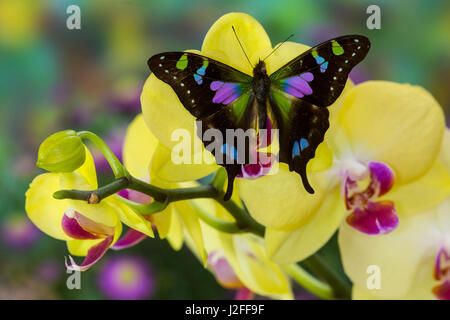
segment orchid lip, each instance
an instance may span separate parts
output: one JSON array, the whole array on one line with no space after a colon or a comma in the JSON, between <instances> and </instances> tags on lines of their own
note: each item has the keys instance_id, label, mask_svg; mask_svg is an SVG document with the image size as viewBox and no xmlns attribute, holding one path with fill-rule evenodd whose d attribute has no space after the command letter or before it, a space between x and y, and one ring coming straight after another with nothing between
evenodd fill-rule
<instances>
[{"instance_id":1,"label":"orchid lip","mask_svg":"<svg viewBox=\"0 0 450 320\"><path fill-rule=\"evenodd\" d=\"M352 162L351 167L344 171L342 180L341 189L345 200L346 208L352 211L346 220L349 225L361 232L370 235L386 234L392 231L398 226L399 220L396 212L394 202L386 200L380 201L377 199L388 192L392 187L394 183L394 174L392 169L386 164L379 162L369 162L367 166L363 166L360 162ZM366 177L368 172L370 172L370 180L365 188L360 187L360 181Z\"/></svg>"},{"instance_id":2,"label":"orchid lip","mask_svg":"<svg viewBox=\"0 0 450 320\"><path fill-rule=\"evenodd\" d=\"M109 248L112 242L113 242L114 236L110 235L112 236L105 237L104 240L90 248L84 260L81 265L76 264L73 258L69 256L70 265L68 264L65 258L65 265L68 270L79 271L86 271L101 259L101 258L106 252Z\"/></svg>"},{"instance_id":3,"label":"orchid lip","mask_svg":"<svg viewBox=\"0 0 450 320\"><path fill-rule=\"evenodd\" d=\"M64 232L69 236L75 239L99 239L114 234L114 228L103 225L90 219L74 210L69 208L64 214L61 222Z\"/></svg>"},{"instance_id":4,"label":"orchid lip","mask_svg":"<svg viewBox=\"0 0 450 320\"><path fill-rule=\"evenodd\" d=\"M435 262L433 273L434 277L437 281L441 281L441 283L433 288L432 291L437 298L441 300L450 300L450 254L444 246L439 251L436 257Z\"/></svg>"}]
</instances>

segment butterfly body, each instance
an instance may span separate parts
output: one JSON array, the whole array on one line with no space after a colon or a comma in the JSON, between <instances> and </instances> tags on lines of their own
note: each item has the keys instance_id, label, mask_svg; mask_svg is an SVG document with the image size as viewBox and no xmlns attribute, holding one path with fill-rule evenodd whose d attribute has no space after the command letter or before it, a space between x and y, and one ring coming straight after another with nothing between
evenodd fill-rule
<instances>
[{"instance_id":1,"label":"butterfly body","mask_svg":"<svg viewBox=\"0 0 450 320\"><path fill-rule=\"evenodd\" d=\"M254 95L256 102L257 111L258 115L258 129L266 129L267 109L267 103L270 92L270 79L267 73L265 62L260 60L254 68L253 73L253 77L251 85L253 95Z\"/></svg>"},{"instance_id":2,"label":"butterfly body","mask_svg":"<svg viewBox=\"0 0 450 320\"><path fill-rule=\"evenodd\" d=\"M344 88L349 71L365 57L370 47L370 42L366 37L356 35L339 37L325 42L301 54L273 73L268 75L265 61L260 61L253 67L253 77L218 61L198 54L183 52L168 52L155 55L149 59L148 64L155 76L171 86L186 109L200 121L201 132L211 128L219 130L225 138L227 130L241 130L254 129L257 133L262 129L274 128L279 130L279 161L288 164L290 170L299 174L306 192L315 193L307 179L306 166L309 160L314 158L317 147L323 140L329 125L329 112L326 107L333 103L339 96ZM250 144L246 144L244 150L238 150L232 145L237 142L236 138L232 141L225 141L221 150L210 151L214 154L216 161L226 169L228 176L228 185L225 199L230 199L235 177L242 173L242 167L249 163ZM207 149L210 141L200 137Z\"/></svg>"}]
</instances>

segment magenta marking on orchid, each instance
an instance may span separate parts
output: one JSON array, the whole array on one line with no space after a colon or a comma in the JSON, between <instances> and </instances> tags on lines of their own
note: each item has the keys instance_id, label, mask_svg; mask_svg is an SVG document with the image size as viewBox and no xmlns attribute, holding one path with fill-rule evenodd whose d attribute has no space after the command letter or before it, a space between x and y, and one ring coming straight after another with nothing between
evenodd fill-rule
<instances>
[{"instance_id":1,"label":"magenta marking on orchid","mask_svg":"<svg viewBox=\"0 0 450 320\"><path fill-rule=\"evenodd\" d=\"M370 181L367 187L363 191L357 181L351 179L348 174L345 175L344 190L344 196L347 209L353 211L348 216L346 220L349 225L361 232L370 235L385 234L390 232L398 226L399 221L393 201L375 201L381 196L387 193L392 187L394 183L394 174L391 168L385 164L380 162L370 162L368 166L370 173Z\"/></svg>"},{"instance_id":2,"label":"magenta marking on orchid","mask_svg":"<svg viewBox=\"0 0 450 320\"><path fill-rule=\"evenodd\" d=\"M65 258L65 265L68 270L79 271L85 271L92 267L95 263L99 261L109 248L115 236L107 236L104 240L97 244L91 247L88 251L87 255L81 265L77 265L74 260L70 255L69 258L71 264L69 266Z\"/></svg>"},{"instance_id":3,"label":"magenta marking on orchid","mask_svg":"<svg viewBox=\"0 0 450 320\"><path fill-rule=\"evenodd\" d=\"M76 218L71 218L64 214L62 220L62 228L65 233L69 236L75 239L97 239L101 238L100 236L87 231L83 229L81 225L78 222Z\"/></svg>"},{"instance_id":4,"label":"magenta marking on orchid","mask_svg":"<svg viewBox=\"0 0 450 320\"><path fill-rule=\"evenodd\" d=\"M379 184L379 190L377 196L381 196L388 192L392 187L394 183L394 174L391 168L383 163L379 162L371 162L367 165L370 171L373 178L372 180L376 180Z\"/></svg>"},{"instance_id":5,"label":"magenta marking on orchid","mask_svg":"<svg viewBox=\"0 0 450 320\"><path fill-rule=\"evenodd\" d=\"M133 229L129 229L126 234L115 243L112 247L112 249L116 250L120 250L132 247L132 246L136 245L141 242L147 238L147 235L144 234L138 231Z\"/></svg>"},{"instance_id":6,"label":"magenta marking on orchid","mask_svg":"<svg viewBox=\"0 0 450 320\"><path fill-rule=\"evenodd\" d=\"M245 287L244 287L240 289L236 292L236 294L234 300L252 300L254 296L254 294L252 291Z\"/></svg>"},{"instance_id":7,"label":"magenta marking on orchid","mask_svg":"<svg viewBox=\"0 0 450 320\"><path fill-rule=\"evenodd\" d=\"M223 287L231 289L243 288L243 285L237 276L233 269L229 263L226 258L216 251L213 251L208 255L207 264L212 270L217 280Z\"/></svg>"},{"instance_id":8,"label":"magenta marking on orchid","mask_svg":"<svg viewBox=\"0 0 450 320\"><path fill-rule=\"evenodd\" d=\"M380 202L367 202L365 209L355 208L351 214L347 216L346 220L349 225L361 232L370 235L387 234L397 227L399 220L395 210L393 202L389 201L382 201Z\"/></svg>"},{"instance_id":9,"label":"magenta marking on orchid","mask_svg":"<svg viewBox=\"0 0 450 320\"><path fill-rule=\"evenodd\" d=\"M440 300L450 300L450 254L443 246L439 251L436 257L433 272L434 277L437 281L441 281L441 283L432 289L433 294Z\"/></svg>"},{"instance_id":10,"label":"magenta marking on orchid","mask_svg":"<svg viewBox=\"0 0 450 320\"><path fill-rule=\"evenodd\" d=\"M272 154L266 154L258 151L257 156L257 163L252 164L242 165L241 172L236 178L242 178L252 180L268 174L270 171L274 162L276 161L276 155Z\"/></svg>"}]
</instances>

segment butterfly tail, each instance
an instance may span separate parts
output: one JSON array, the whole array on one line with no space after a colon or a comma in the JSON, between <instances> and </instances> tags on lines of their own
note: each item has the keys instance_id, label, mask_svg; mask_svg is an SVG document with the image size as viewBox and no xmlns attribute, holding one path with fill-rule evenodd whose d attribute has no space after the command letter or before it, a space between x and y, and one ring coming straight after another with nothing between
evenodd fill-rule
<instances>
[{"instance_id":1,"label":"butterfly tail","mask_svg":"<svg viewBox=\"0 0 450 320\"><path fill-rule=\"evenodd\" d=\"M315 192L308 180L306 170L306 163L298 158L297 158L290 164L289 169L290 171L294 171L298 173L300 176L302 180L303 185L306 191L311 194L314 194Z\"/></svg>"},{"instance_id":2,"label":"butterfly tail","mask_svg":"<svg viewBox=\"0 0 450 320\"><path fill-rule=\"evenodd\" d=\"M226 201L230 200L233 192L234 181L237 175L241 174L241 169L240 165L236 165L232 166L227 166L226 169L228 179L227 188L226 192L224 196L224 200Z\"/></svg>"}]
</instances>

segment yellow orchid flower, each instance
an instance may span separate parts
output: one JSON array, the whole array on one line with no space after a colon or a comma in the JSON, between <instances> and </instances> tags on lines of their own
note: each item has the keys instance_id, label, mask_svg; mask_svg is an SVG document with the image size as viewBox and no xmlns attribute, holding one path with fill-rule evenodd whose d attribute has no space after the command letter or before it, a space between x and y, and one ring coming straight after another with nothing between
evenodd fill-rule
<instances>
[{"instance_id":1,"label":"yellow orchid flower","mask_svg":"<svg viewBox=\"0 0 450 320\"><path fill-rule=\"evenodd\" d=\"M212 215L224 221L234 221L233 217L214 200L199 199L188 201L179 201L172 203L161 212L151 215L151 219L156 225L161 239L166 237L175 249L179 249L184 241L202 263L211 269L220 284L227 288L244 289L238 293L244 292L246 288L255 293L276 298L292 298L289 280L280 267L268 260L264 252L263 240L253 235L246 234L238 235L227 234L216 230L199 219L199 210L203 210ZM124 145L124 165L132 175L140 177L148 176L145 172L150 172L150 180L152 184L166 188L186 187L196 185L192 182L175 183L163 179L169 175L165 172L170 158L170 150L157 140L147 127L143 115L138 115L129 126Z\"/></svg>"},{"instance_id":2,"label":"yellow orchid flower","mask_svg":"<svg viewBox=\"0 0 450 320\"><path fill-rule=\"evenodd\" d=\"M123 154L124 164L128 171L134 176L149 181L154 185L164 188L175 188L187 185L181 185L165 179L166 175L165 171L168 157L170 157L170 151L165 146L161 144L145 124L144 117L140 113L129 126L125 139ZM186 201L179 201L174 203L169 204L163 211L150 215L148 219L154 223L158 231L158 235L163 239L166 238L175 250L180 249L183 243L183 232L186 231L192 238L199 254L205 264L207 258L204 248L203 240L198 217ZM149 202L151 200L147 195L140 194L140 199L136 202L145 202L145 196ZM135 197L138 192L134 191L130 191L131 195Z\"/></svg>"},{"instance_id":3,"label":"yellow orchid flower","mask_svg":"<svg viewBox=\"0 0 450 320\"><path fill-rule=\"evenodd\" d=\"M96 204L89 204L83 201L68 199L56 199L52 196L56 191L73 189L82 190L94 190L98 187L93 157L86 148L86 159L83 165L74 172L66 173L45 173L38 176L34 179L26 193L26 210L30 219L40 230L54 238L66 241L69 250L72 255L87 256L81 265L77 265L70 256L71 265L67 268L82 271L86 270L99 260L109 248L113 246L118 249L124 245L130 245L129 239L122 239L121 243L117 242L122 230L122 222L135 229L149 236L154 237L150 222L119 201L115 196L109 197Z\"/></svg>"},{"instance_id":4,"label":"yellow orchid flower","mask_svg":"<svg viewBox=\"0 0 450 320\"><path fill-rule=\"evenodd\" d=\"M244 179L238 179L236 184L240 191L254 218L266 226L281 228L291 225L291 229L297 227L309 219L309 214L319 207L328 191L328 183L321 171L329 167L332 162L332 154L325 143L317 149L316 158L309 163L308 172L314 171L309 176L315 186L316 192L313 196L303 190L299 177L294 173L290 173L286 165L280 164L278 175L265 177L262 181L256 180L251 182ZM256 62L273 50L270 40L263 28L257 21L248 15L241 13L232 13L223 16L212 26L205 37L202 47L201 54L220 61L248 74L253 74L232 31L232 26L239 31L239 36L251 61ZM171 88L151 74L144 86L141 99L143 113L146 123L155 136L168 151L175 147L178 142L172 139L172 133L176 130L181 128L187 130L193 138L192 146L199 145L200 149L191 148L193 159L199 154L205 154L204 148L196 133L195 119L182 105ZM167 158L161 162L157 171L160 179L176 182L198 179L216 170L220 167L205 160L203 164L186 164L176 165ZM267 68L269 74L308 48L304 45L287 42L276 51L267 62ZM252 199L259 200L263 198L258 195L262 188L264 195L271 191L271 179L282 181L289 177L286 182L277 188L275 198L271 195L266 199L278 199L274 201L265 201L260 205L268 210L261 210L253 204ZM303 207L306 202L310 210L305 210L305 214L284 214L285 210L292 213L297 210L300 202ZM344 98L340 98L330 108L333 118L335 112L342 104ZM353 86L349 80L343 95ZM292 188L284 194L289 195L289 202L283 194L287 188ZM294 196L297 201L290 201ZM291 191L296 193L291 196ZM281 218L279 212L283 212ZM333 230L338 226L334 225Z\"/></svg>"},{"instance_id":5,"label":"yellow orchid flower","mask_svg":"<svg viewBox=\"0 0 450 320\"><path fill-rule=\"evenodd\" d=\"M345 271L354 284L353 291L353 299L450 299L450 273L448 267L450 263L450 197L448 197L432 207L415 214L403 215L399 227L389 234L378 237L372 237L358 232L347 225L343 225L339 232L339 245ZM450 171L450 131L446 130L442 148L438 160L444 167L448 175ZM368 271L369 266L375 266L378 271ZM425 190L431 186L425 184L421 187Z\"/></svg>"},{"instance_id":6,"label":"yellow orchid flower","mask_svg":"<svg viewBox=\"0 0 450 320\"><path fill-rule=\"evenodd\" d=\"M327 197L323 200L307 201L298 195L303 190L294 188L296 178L288 175L264 177L255 181L242 181L239 186L240 194L251 211L279 219L268 226L266 233L266 247L270 256L279 263L289 263L306 258L325 244L347 215L346 223L363 233L374 235L391 232L399 224L399 218L428 209L450 195L450 178L441 161L435 160L440 150L444 127L444 121L441 108L430 94L420 87L380 81L370 81L354 87L349 91L325 139L333 152L333 165L327 170L318 174L322 175L322 183L327 185ZM299 226L293 222L296 215L309 217ZM281 208L283 214L277 216L275 212ZM265 183L273 186L270 190L264 187Z\"/></svg>"},{"instance_id":7,"label":"yellow orchid flower","mask_svg":"<svg viewBox=\"0 0 450 320\"><path fill-rule=\"evenodd\" d=\"M208 255L207 266L214 275L219 283L226 288L231 289L240 289L237 294L237 297L242 296L242 292L250 292L276 299L292 299L293 297L289 279L281 267L268 259L265 253L263 239L252 234L247 233L243 234L234 234L221 232L205 223L201 220L201 229L205 242L205 248ZM195 211L203 211L223 221L234 221L233 217L222 207L212 200L204 199L191 200ZM186 239L189 247L196 253L195 245L192 244L192 240L189 235Z\"/></svg>"}]
</instances>

